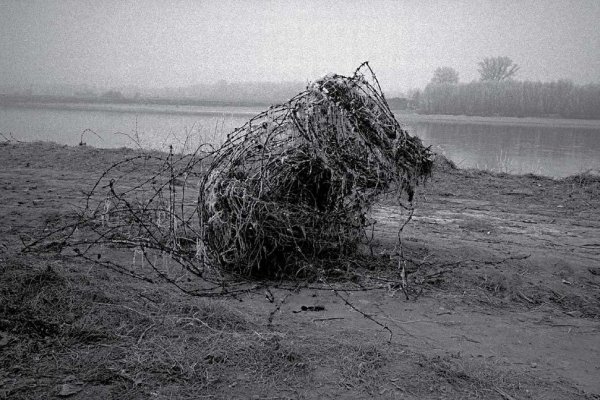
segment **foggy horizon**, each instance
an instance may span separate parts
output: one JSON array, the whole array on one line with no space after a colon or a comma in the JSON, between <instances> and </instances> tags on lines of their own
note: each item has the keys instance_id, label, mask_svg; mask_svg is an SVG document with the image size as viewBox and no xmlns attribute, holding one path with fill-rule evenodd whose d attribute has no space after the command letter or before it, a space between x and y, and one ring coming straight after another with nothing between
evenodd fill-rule
<instances>
[{"instance_id":1,"label":"foggy horizon","mask_svg":"<svg viewBox=\"0 0 600 400\"><path fill-rule=\"evenodd\" d=\"M64 85L84 85L101 88L136 87L143 89L176 88L225 82L234 84L271 83L307 83L330 73L349 75L364 61L369 61L386 92L404 92L412 88L422 88L430 81L436 67L449 66L459 72L460 82L478 80L477 63L486 57L507 56L521 67L515 78L519 80L550 81L567 79L579 84L600 82L600 34L596 28L600 17L600 1L509 1L498 3L487 1L442 2L338 1L321 4L315 1L291 2L234 1L230 2L179 2L171 6L157 1L124 2L116 1L95 2L79 1L7 2L0 4L0 50L4 56L0 61L0 86L18 87Z\"/></svg>"}]
</instances>

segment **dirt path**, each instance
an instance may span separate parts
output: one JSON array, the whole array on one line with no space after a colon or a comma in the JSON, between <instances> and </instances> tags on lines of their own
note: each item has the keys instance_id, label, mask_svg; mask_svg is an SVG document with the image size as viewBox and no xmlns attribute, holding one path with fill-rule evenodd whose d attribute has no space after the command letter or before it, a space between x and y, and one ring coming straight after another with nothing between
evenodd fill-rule
<instances>
[{"instance_id":1,"label":"dirt path","mask_svg":"<svg viewBox=\"0 0 600 400\"><path fill-rule=\"evenodd\" d=\"M456 321L450 330L437 323L427 325L424 336L429 336L440 343L446 351L456 351L475 357L495 357L514 370L535 369L535 373L555 379L566 378L585 390L596 393L600 392L600 323L600 280L597 273L600 266L600 178L586 184L574 179L563 181L527 176L492 175L476 171L448 171L434 178L422 194L412 223L406 227L404 243L417 255L429 256L439 264L457 261L439 284L441 290L432 296L438 307L450 310L444 318ZM375 209L381 241L393 240L400 213L398 209L382 206ZM407 319L418 320L420 315L412 315Z\"/></svg>"},{"instance_id":2,"label":"dirt path","mask_svg":"<svg viewBox=\"0 0 600 400\"><path fill-rule=\"evenodd\" d=\"M393 331L393 341L425 354L488 363L500 374L529 374L549 382L564 382L588 393L600 393L600 279L600 178L588 183L574 179L561 181L531 176L520 177L473 171L446 170L437 174L420 192L414 216L403 232L403 241L409 259L422 266L414 274L428 275L443 271L419 300L405 301L402 292L391 290L380 293L346 293L350 301ZM330 304L322 322L335 330L350 326L384 338L387 333L344 304L335 295L319 293L313 299L305 294L288 301L289 310L298 310L302 304ZM389 253L397 241L397 230L408 215L406 211L385 201L373 209L375 222L373 249L384 254Z\"/></svg>"},{"instance_id":3,"label":"dirt path","mask_svg":"<svg viewBox=\"0 0 600 400\"><path fill-rule=\"evenodd\" d=\"M141 284L90 267L40 255L25 257L18 254L23 239L81 206L84 195L104 167L133 153L129 150L102 150L43 144L0 144L0 262L2 275L0 329L3 365L10 365L0 373L0 398L27 398L60 394L65 388L74 390L70 398L118 397L139 398L197 398L205 394L221 398L410 398L577 399L600 397L600 179L585 176L560 181L532 176L515 176L456 170L445 166L417 193L416 212L402 235L407 260L410 301L405 299L395 271L357 262L357 269L348 273L372 290L355 290L358 286L333 284L293 292L274 290L274 304L260 292L211 303L189 298L167 286ZM407 214L387 199L374 207L374 241L365 250L386 261L394 255L398 226ZM14 321L14 315L22 315L25 304L28 310L44 310L56 328L84 326L85 341L77 336L26 333ZM35 285L23 277L57 270L62 277L47 281L49 287L62 284L60 293L76 293L66 300L52 297L48 309L41 300L47 295L43 287L27 298L18 284ZM244 328L214 328L206 317L192 329L205 305L232 310ZM204 328L213 341L197 346ZM100 311L109 306L122 311L105 314ZM168 356L158 361L163 348Z\"/></svg>"}]
</instances>

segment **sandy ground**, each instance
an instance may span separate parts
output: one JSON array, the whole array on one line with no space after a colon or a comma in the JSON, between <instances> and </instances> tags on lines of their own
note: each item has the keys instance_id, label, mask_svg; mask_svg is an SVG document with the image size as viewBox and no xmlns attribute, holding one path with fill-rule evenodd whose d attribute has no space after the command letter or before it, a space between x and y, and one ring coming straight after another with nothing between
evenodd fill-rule
<instances>
[{"instance_id":1,"label":"sandy ground","mask_svg":"<svg viewBox=\"0 0 600 400\"><path fill-rule=\"evenodd\" d=\"M94 266L83 261L48 253L20 254L21 246L81 207L87 191L105 167L133 153L132 149L106 150L41 143L0 143L0 172L0 398L256 398L551 399L600 399L600 179L586 175L559 180L533 176L517 176L456 169L439 162L433 177L416 195L416 212L402 234L410 287L408 300L399 288L393 258L398 226L407 214L384 198L374 209L373 241L364 248L369 257L358 258L333 286L314 285L294 291L272 288L272 303L263 289L227 299L203 299L187 296L168 284L140 282Z\"/></svg>"}]
</instances>

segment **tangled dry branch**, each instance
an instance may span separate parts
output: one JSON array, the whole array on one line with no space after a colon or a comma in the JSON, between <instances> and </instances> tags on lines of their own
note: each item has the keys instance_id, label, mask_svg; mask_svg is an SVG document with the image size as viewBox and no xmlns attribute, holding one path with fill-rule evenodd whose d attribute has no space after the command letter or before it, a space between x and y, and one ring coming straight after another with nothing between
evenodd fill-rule
<instances>
[{"instance_id":1,"label":"tangled dry branch","mask_svg":"<svg viewBox=\"0 0 600 400\"><path fill-rule=\"evenodd\" d=\"M368 213L376 197L388 191L411 202L415 186L431 173L433 155L418 138L409 135L400 125L390 110L375 76L368 64L364 62L351 77L331 75L315 82L285 104L271 107L231 133L221 148L201 147L194 154L182 155L154 153L140 154L120 162L107 169L91 190L85 208L74 221L30 246L46 243L53 236L55 245L74 249L80 256L130 275L147 277L135 264L144 264L154 275L168 280L189 292L172 263L208 284L199 289L203 295L213 293L230 283L224 275L252 277L298 276L317 265L326 267L329 262L355 253L368 223ZM106 260L98 250L107 247L122 251L122 258ZM134 260L125 258L133 248Z\"/></svg>"},{"instance_id":2,"label":"tangled dry branch","mask_svg":"<svg viewBox=\"0 0 600 400\"><path fill-rule=\"evenodd\" d=\"M200 229L206 254L212 262L244 275L272 275L282 273L297 273L316 259L326 260L353 253L364 234L368 212L375 198L383 192L392 189L412 200L414 186L431 172L431 153L420 141L403 130L389 108L373 72L365 62L352 77L331 75L317 81L287 103L270 108L233 132L222 147L216 151L207 172L200 185Z\"/></svg>"}]
</instances>

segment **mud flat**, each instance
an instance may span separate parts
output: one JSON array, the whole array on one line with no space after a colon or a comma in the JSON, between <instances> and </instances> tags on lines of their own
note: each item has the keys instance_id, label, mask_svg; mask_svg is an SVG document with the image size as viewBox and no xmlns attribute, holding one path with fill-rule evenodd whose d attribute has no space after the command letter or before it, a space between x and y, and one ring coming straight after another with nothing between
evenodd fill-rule
<instances>
[{"instance_id":1,"label":"mud flat","mask_svg":"<svg viewBox=\"0 0 600 400\"><path fill-rule=\"evenodd\" d=\"M294 291L262 288L234 297L209 299L186 296L168 284L143 282L75 259L49 252L21 254L23 243L58 224L80 207L86 192L105 168L135 152L128 149L107 150L42 143L0 143L0 344L0 398L203 398L343 398L600 399L600 177L583 175L557 180L532 175L518 176L452 168L448 163L439 162L431 179L416 192L416 211L402 234L410 287L408 301L399 287L394 258L397 230L407 213L385 198L373 209L374 226L371 243L365 247L365 256L340 266L339 277L331 277L328 286L315 281ZM101 257L112 257L110 248Z\"/></svg>"}]
</instances>

